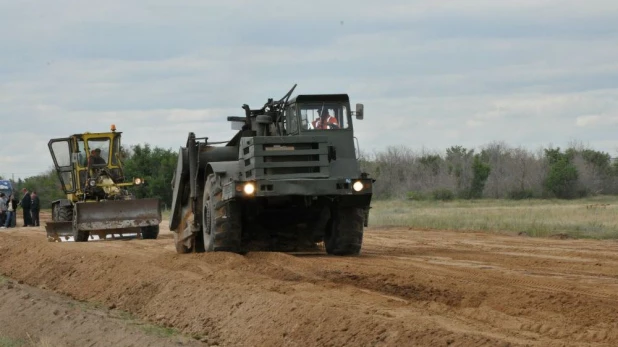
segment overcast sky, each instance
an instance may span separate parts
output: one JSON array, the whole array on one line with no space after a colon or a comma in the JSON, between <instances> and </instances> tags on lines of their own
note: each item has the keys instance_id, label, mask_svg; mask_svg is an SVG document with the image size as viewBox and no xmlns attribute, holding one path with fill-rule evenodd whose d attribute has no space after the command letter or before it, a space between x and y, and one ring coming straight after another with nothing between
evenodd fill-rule
<instances>
[{"instance_id":1,"label":"overcast sky","mask_svg":"<svg viewBox=\"0 0 618 347\"><path fill-rule=\"evenodd\" d=\"M49 169L52 164L47 145L49 139L87 131L107 131L113 122L122 133L125 145L144 143L175 150L185 144L188 131L217 140L228 140L233 133L226 116L243 116L242 103L258 109L269 97L280 98L297 82L296 93L349 93L352 102L365 104L365 120L354 123L362 151L374 151L397 145L441 151L455 144L477 149L493 141L503 141L513 147L565 146L575 140L618 157L618 0L520 0L516 1L462 0L327 0L296 1L118 0L94 1L72 0L0 0L0 176L28 177Z\"/></svg>"}]
</instances>

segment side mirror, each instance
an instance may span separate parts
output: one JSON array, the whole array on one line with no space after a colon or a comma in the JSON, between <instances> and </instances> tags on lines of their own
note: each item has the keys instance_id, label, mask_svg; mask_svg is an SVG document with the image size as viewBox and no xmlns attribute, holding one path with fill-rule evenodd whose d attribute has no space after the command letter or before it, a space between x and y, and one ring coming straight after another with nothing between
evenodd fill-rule
<instances>
[{"instance_id":1,"label":"side mirror","mask_svg":"<svg viewBox=\"0 0 618 347\"><path fill-rule=\"evenodd\" d=\"M362 120L364 117L364 105L359 103L357 103L356 106L356 113L355 111L356 119L358 120Z\"/></svg>"}]
</instances>

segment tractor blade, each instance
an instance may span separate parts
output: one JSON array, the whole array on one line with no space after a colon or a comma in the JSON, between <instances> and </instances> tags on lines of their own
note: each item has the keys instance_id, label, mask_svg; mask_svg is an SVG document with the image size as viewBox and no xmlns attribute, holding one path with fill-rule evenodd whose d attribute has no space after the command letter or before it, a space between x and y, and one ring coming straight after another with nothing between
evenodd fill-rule
<instances>
[{"instance_id":1,"label":"tractor blade","mask_svg":"<svg viewBox=\"0 0 618 347\"><path fill-rule=\"evenodd\" d=\"M85 202L76 204L75 226L78 230L99 231L109 230L111 234L112 229L125 229L159 225L162 219L161 209L158 199L137 199L133 200L117 200L98 202Z\"/></svg>"},{"instance_id":2,"label":"tractor blade","mask_svg":"<svg viewBox=\"0 0 618 347\"><path fill-rule=\"evenodd\" d=\"M59 221L55 222L46 222L46 227L45 225L47 236L48 241L53 242L62 242L67 241L73 236L72 223L71 221Z\"/></svg>"}]
</instances>

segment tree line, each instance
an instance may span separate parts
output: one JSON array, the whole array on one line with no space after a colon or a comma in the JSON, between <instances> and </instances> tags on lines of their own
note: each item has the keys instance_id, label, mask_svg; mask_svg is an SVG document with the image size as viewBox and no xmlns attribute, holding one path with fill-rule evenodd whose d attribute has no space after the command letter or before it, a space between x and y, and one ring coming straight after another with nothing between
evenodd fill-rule
<instances>
[{"instance_id":1,"label":"tree line","mask_svg":"<svg viewBox=\"0 0 618 347\"><path fill-rule=\"evenodd\" d=\"M502 142L492 142L478 151L460 146L451 146L443 152L413 149L405 146L391 146L384 150L361 155L361 168L375 178L374 195L375 199L411 199L415 200L434 199L440 200L492 198L504 199L549 198L570 199L602 194L618 194L618 163L612 162L610 154L574 144L565 149L551 147L532 151L519 147L511 147ZM149 197L161 199L163 208L171 206L172 196L171 182L176 167L177 151L144 144L124 147L122 153L125 175L129 179L140 176L147 184L129 189L139 198ZM12 182L19 198L23 187L37 191L43 208L50 207L52 201L64 197L55 170L51 168L41 174Z\"/></svg>"},{"instance_id":2,"label":"tree line","mask_svg":"<svg viewBox=\"0 0 618 347\"><path fill-rule=\"evenodd\" d=\"M171 206L172 196L171 182L176 166L178 152L167 149L152 146L148 144L136 145L121 148L125 177L129 180L137 176L145 180L145 185L128 188L138 198L150 197L161 199L163 208ZM25 187L32 191L36 191L39 196L42 209L51 208L52 201L66 197L62 191L56 170L52 167L38 175L12 181L14 191L17 198L21 198L21 189Z\"/></svg>"},{"instance_id":3,"label":"tree line","mask_svg":"<svg viewBox=\"0 0 618 347\"><path fill-rule=\"evenodd\" d=\"M607 153L588 148L580 144L573 144L564 149L551 147L532 151L519 147L511 147L502 142L492 142L477 151L460 146L452 146L441 152L423 150L417 151L405 146L393 146L366 156L361 159L361 167L377 180L374 185L374 196L379 199L402 198L415 200L434 199L438 200L492 198L503 199L550 198L570 199L602 194L618 194L618 165L612 161L611 156Z\"/></svg>"}]
</instances>

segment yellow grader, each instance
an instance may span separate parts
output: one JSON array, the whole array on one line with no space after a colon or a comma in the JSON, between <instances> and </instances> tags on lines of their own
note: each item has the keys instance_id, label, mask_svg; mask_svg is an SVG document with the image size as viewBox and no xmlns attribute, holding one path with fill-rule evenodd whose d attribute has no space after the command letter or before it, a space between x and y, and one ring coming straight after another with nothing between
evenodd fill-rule
<instances>
[{"instance_id":1,"label":"yellow grader","mask_svg":"<svg viewBox=\"0 0 618 347\"><path fill-rule=\"evenodd\" d=\"M121 132L116 132L116 128L113 124L109 132L76 134L65 138L50 139L48 145L61 186L66 198L52 201L52 221L46 223L47 239L51 242L66 241L85 242L97 236L101 239L121 237L122 238L140 235L144 239L157 239L159 232L159 225L162 219L160 203L160 199L137 199L127 188L144 184L143 178L134 178L126 183L120 156Z\"/></svg>"}]
</instances>

